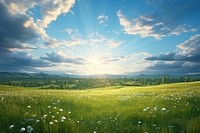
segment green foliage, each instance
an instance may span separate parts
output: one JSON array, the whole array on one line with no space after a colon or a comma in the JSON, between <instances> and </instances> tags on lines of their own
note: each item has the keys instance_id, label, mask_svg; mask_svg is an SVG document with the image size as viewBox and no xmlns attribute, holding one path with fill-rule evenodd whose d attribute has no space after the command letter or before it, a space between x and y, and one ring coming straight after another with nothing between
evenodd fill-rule
<instances>
[{"instance_id":1,"label":"green foliage","mask_svg":"<svg viewBox=\"0 0 200 133\"><path fill-rule=\"evenodd\" d=\"M143 86L156 85L169 83L186 82L198 81L200 78L196 77L192 77L188 76L184 77L169 77L165 76L148 78L149 77L143 78L116 78L71 78L58 76L52 77L25 77L21 77L15 76L12 78L10 77L0 78L0 84L5 85L17 86L28 87L36 87L44 89L80 89L97 88L101 87L118 86Z\"/></svg>"},{"instance_id":2,"label":"green foliage","mask_svg":"<svg viewBox=\"0 0 200 133\"><path fill-rule=\"evenodd\" d=\"M40 89L5 86L0 86L0 133L18 133L22 127L25 127L27 133L27 126L31 126L33 128L33 132L48 133L95 133L93 132L102 133L114 133L118 132L122 133L143 132L153 133L160 132L158 133L179 132L198 133L200 130L200 108L199 104L200 98L200 82L194 82L190 83L168 84L155 86L135 87L130 86L130 87L117 86L101 88L81 90L60 90ZM15 126L10 129L11 125Z\"/></svg>"}]
</instances>

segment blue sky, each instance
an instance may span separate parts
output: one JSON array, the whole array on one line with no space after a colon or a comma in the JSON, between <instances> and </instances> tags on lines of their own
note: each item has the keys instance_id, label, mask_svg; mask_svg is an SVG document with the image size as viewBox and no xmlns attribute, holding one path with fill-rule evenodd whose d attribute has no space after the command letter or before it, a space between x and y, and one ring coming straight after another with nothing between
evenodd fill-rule
<instances>
[{"instance_id":1,"label":"blue sky","mask_svg":"<svg viewBox=\"0 0 200 133\"><path fill-rule=\"evenodd\" d=\"M2 13L0 16L0 71L21 72L35 72L58 73L76 74L80 75L103 74L138 74L142 73L151 74L195 74L200 72L200 19L199 15L200 11L200 1L196 0L138 0L52 0L41 1L39 0L23 0L19 1L13 0L0 0L0 9Z\"/></svg>"}]
</instances>

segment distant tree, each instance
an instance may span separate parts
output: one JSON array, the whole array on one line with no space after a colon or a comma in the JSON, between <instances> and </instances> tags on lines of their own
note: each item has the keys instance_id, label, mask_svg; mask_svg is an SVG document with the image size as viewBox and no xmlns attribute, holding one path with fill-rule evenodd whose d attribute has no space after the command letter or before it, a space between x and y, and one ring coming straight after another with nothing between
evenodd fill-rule
<instances>
[{"instance_id":1,"label":"distant tree","mask_svg":"<svg viewBox=\"0 0 200 133\"><path fill-rule=\"evenodd\" d=\"M190 82L191 80L191 79L188 75L185 79L185 82Z\"/></svg>"},{"instance_id":2,"label":"distant tree","mask_svg":"<svg viewBox=\"0 0 200 133\"><path fill-rule=\"evenodd\" d=\"M162 79L162 84L166 84L167 83L167 79L166 76L163 76Z\"/></svg>"}]
</instances>

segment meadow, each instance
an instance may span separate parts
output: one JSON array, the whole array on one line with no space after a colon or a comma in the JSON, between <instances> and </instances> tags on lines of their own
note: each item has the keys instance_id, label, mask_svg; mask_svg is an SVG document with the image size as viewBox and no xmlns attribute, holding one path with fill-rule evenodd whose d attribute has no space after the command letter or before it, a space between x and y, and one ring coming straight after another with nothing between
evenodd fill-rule
<instances>
[{"instance_id":1,"label":"meadow","mask_svg":"<svg viewBox=\"0 0 200 133\"><path fill-rule=\"evenodd\" d=\"M151 86L115 86L81 90L57 90L10 86L0 85L0 133L17 133L21 132L36 133L200 133L200 82L191 82L189 83L180 83Z\"/></svg>"}]
</instances>

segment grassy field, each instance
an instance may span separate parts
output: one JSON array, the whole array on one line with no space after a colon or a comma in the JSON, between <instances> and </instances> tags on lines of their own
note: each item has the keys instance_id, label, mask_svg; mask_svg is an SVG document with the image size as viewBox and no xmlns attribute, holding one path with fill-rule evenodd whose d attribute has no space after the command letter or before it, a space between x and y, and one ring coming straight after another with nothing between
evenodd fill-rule
<instances>
[{"instance_id":1,"label":"grassy field","mask_svg":"<svg viewBox=\"0 0 200 133\"><path fill-rule=\"evenodd\" d=\"M168 84L164 85L141 87L126 87L120 86L82 90L47 90L28 88L5 86L0 86L0 133L18 133L18 132L39 133L200 133L200 82L193 82L191 83Z\"/></svg>"}]
</instances>

